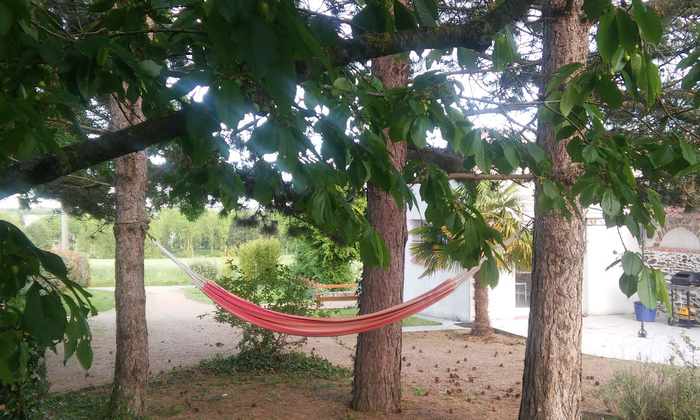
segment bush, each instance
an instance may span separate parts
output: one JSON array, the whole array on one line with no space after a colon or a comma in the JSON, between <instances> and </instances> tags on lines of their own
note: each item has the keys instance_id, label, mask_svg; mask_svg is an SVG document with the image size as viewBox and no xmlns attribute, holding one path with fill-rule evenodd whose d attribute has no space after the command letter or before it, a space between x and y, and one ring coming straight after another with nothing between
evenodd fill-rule
<instances>
[{"instance_id":1,"label":"bush","mask_svg":"<svg viewBox=\"0 0 700 420\"><path fill-rule=\"evenodd\" d=\"M216 282L225 289L257 305L265 304L268 309L279 312L300 315L310 315L316 312L312 308L312 302L306 298L307 287L306 282L293 276L288 267L278 264L273 267L260 271L256 271L252 277L248 278L239 267L229 263L233 273L233 277L222 277ZM215 320L221 323L227 323L242 329L242 337L237 346L241 351L253 351L266 354L281 354L285 346L293 343L288 335L274 332L251 324L237 318L221 307L217 307L215 314Z\"/></svg>"},{"instance_id":2,"label":"bush","mask_svg":"<svg viewBox=\"0 0 700 420\"><path fill-rule=\"evenodd\" d=\"M60 256L64 263L68 271L68 279L76 283L82 288L86 288L90 286L92 279L90 264L87 255L71 250L51 250L50 252ZM61 291L65 291L65 286L53 276L47 273L44 273L45 277L53 284L57 286Z\"/></svg>"},{"instance_id":3,"label":"bush","mask_svg":"<svg viewBox=\"0 0 700 420\"><path fill-rule=\"evenodd\" d=\"M248 350L225 358L220 356L210 359L200 361L197 368L216 373L229 372L282 372L298 374L307 374L325 379L344 378L350 377L351 373L350 369L340 366L336 366L327 360L317 355L310 355L293 351L282 354L275 354L261 353L254 350Z\"/></svg>"},{"instance_id":4,"label":"bush","mask_svg":"<svg viewBox=\"0 0 700 420\"><path fill-rule=\"evenodd\" d=\"M601 388L600 393L609 409L625 419L646 420L666 420L689 419L700 420L700 378L696 373L696 353L700 348L694 345L687 336L682 336L687 350L685 354L677 343L671 342L675 356L669 365L644 362L641 372L629 371L618 371L610 383ZM676 365L677 360L681 363Z\"/></svg>"},{"instance_id":5,"label":"bush","mask_svg":"<svg viewBox=\"0 0 700 420\"><path fill-rule=\"evenodd\" d=\"M246 279L251 280L254 278L264 282L264 278L268 276L272 276L277 268L283 249L281 242L273 237L269 239L257 239L241 245L238 251L239 267Z\"/></svg>"},{"instance_id":6,"label":"bush","mask_svg":"<svg viewBox=\"0 0 700 420\"><path fill-rule=\"evenodd\" d=\"M49 387L44 357L44 348L35 340L30 335L25 335L27 343L27 356L26 371L23 377L16 382L12 383L7 383L0 380L0 397L3 407L0 411L0 419L29 419L36 418L40 411L40 404L49 393Z\"/></svg>"},{"instance_id":7,"label":"bush","mask_svg":"<svg viewBox=\"0 0 700 420\"><path fill-rule=\"evenodd\" d=\"M195 260L189 264L190 268L199 274L211 280L215 280L218 276L218 271L216 266L213 262L204 260Z\"/></svg>"}]
</instances>

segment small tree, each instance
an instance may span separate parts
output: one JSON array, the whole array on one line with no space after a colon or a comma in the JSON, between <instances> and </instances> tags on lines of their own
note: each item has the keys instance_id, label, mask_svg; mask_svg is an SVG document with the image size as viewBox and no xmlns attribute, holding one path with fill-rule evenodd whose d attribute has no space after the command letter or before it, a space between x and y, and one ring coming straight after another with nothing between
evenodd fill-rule
<instances>
[{"instance_id":1,"label":"small tree","mask_svg":"<svg viewBox=\"0 0 700 420\"><path fill-rule=\"evenodd\" d=\"M313 313L311 303L306 297L307 287L305 281L294 277L288 267L278 263L282 248L281 244L276 239L259 239L242 245L239 252L240 267L228 261L232 275L220 278L217 283L225 289L257 305L264 305L269 309L279 312L300 315L309 315ZM288 335L278 333L253 325L234 316L221 307L216 308L215 321L242 328L242 337L237 346L241 351L249 351L266 355L281 353L286 345L291 344Z\"/></svg>"},{"instance_id":2,"label":"small tree","mask_svg":"<svg viewBox=\"0 0 700 420\"><path fill-rule=\"evenodd\" d=\"M512 236L523 226L524 207L520 198L515 192L519 184L512 184L504 189L499 183L481 182L473 189L463 184L454 189L454 195L463 212L471 212L474 206L480 211L486 223L497 231L505 238ZM411 246L411 254L419 261L423 262L426 268L421 278L441 269L452 269L461 266L461 262L450 258L444 249L454 241L452 234L445 226L438 228L427 225L411 231L421 235L422 241ZM488 314L488 286L495 287L499 277L482 277L478 271L473 279L474 293L475 317L473 333L477 335L487 335L493 333ZM508 246L503 254L503 262L499 261L498 268L519 269L530 269L532 258L532 237L529 231L524 231ZM470 239L462 237L462 241Z\"/></svg>"}]
</instances>

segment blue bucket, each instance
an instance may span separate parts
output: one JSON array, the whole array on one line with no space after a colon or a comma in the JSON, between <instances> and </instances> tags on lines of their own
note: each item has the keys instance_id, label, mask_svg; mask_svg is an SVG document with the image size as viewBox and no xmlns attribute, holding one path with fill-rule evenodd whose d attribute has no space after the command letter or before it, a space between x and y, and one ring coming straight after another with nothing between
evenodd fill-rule
<instances>
[{"instance_id":1,"label":"blue bucket","mask_svg":"<svg viewBox=\"0 0 700 420\"><path fill-rule=\"evenodd\" d=\"M643 305L639 300L634 303L635 312L637 321L651 322L655 321L656 312L656 308L650 309Z\"/></svg>"}]
</instances>

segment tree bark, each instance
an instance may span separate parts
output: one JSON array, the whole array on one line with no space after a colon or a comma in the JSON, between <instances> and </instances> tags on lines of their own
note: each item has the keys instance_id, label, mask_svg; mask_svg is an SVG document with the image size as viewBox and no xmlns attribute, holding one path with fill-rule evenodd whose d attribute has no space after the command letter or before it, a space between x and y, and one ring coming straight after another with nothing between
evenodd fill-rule
<instances>
[{"instance_id":1,"label":"tree bark","mask_svg":"<svg viewBox=\"0 0 700 420\"><path fill-rule=\"evenodd\" d=\"M493 330L491 326L488 311L489 300L488 299L488 286L483 286L479 280L479 273L477 272L473 278L475 318L474 322L474 326L472 330L472 335L485 336L492 334Z\"/></svg>"},{"instance_id":2,"label":"tree bark","mask_svg":"<svg viewBox=\"0 0 700 420\"><path fill-rule=\"evenodd\" d=\"M115 296L116 318L116 348L114 386L110 406L110 414L116 414L124 410L137 415L145 415L148 378L149 378L148 339L145 311L146 302L144 284L144 250L145 230L148 226L149 221L146 209L147 163L146 153L142 151L123 156L114 160L115 194L116 213L114 231L116 241L115 260L115 273L116 279ZM140 101L132 105L130 110L111 99L112 123L116 129L122 129L134 123L142 116L140 110Z\"/></svg>"},{"instance_id":3,"label":"tree bark","mask_svg":"<svg viewBox=\"0 0 700 420\"><path fill-rule=\"evenodd\" d=\"M401 322L399 321L385 327L358 334L354 377L352 407L359 411L398 412L401 407L401 359L402 339ZM380 268L374 269L364 268L360 299L360 314L370 314L400 304L403 299L404 270L407 235L405 204L401 212L392 196L369 183L367 197L367 209L369 222L382 237L391 253L391 266L386 270ZM389 88L408 85L409 64L401 60L392 63L392 57L383 57L372 61L372 74L376 76ZM406 142L391 143L388 139L387 147L392 155L391 162L400 172L403 168L407 157Z\"/></svg>"},{"instance_id":4,"label":"tree bark","mask_svg":"<svg viewBox=\"0 0 700 420\"><path fill-rule=\"evenodd\" d=\"M585 223L574 211L570 221L554 210L547 215L541 214L535 205L531 304L523 380L523 394L520 410L520 419L581 419L581 349L583 264ZM546 0L543 9L544 34L543 43L544 75L560 67L573 62L586 62L588 51L588 35L590 26L581 8L584 0ZM568 140L556 141L551 123L538 125L537 142L551 157L554 166L549 178L571 188L579 176L581 168L572 163L566 151ZM551 77L544 76L539 89L542 95ZM535 203L542 192L542 186L537 184L535 194Z\"/></svg>"}]
</instances>

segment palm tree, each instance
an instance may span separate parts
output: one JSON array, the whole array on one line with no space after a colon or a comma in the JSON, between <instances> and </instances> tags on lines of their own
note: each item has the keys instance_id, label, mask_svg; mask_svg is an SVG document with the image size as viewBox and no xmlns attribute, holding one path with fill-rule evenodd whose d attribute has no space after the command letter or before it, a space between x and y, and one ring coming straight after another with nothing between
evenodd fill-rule
<instances>
[{"instance_id":1,"label":"palm tree","mask_svg":"<svg viewBox=\"0 0 700 420\"><path fill-rule=\"evenodd\" d=\"M504 238L512 236L523 226L524 210L522 199L515 193L519 185L514 183L504 188L501 183L482 181L474 187L467 184L461 184L453 189L454 196L462 209L471 204L478 209L489 226L499 231ZM421 235L421 242L413 244L410 249L411 256L425 265L425 270L420 277L424 277L442 269L450 270L462 267L462 261L453 260L444 251L445 246L454 240L452 233L444 227L422 226L409 233ZM532 237L529 230L525 230L507 246L502 255L505 266L499 262L499 268L529 270L532 259ZM481 284L478 271L473 278L474 290L475 319L473 331L473 335L487 335L493 333L488 314L488 285ZM462 219L467 219L466 213Z\"/></svg>"}]
</instances>

